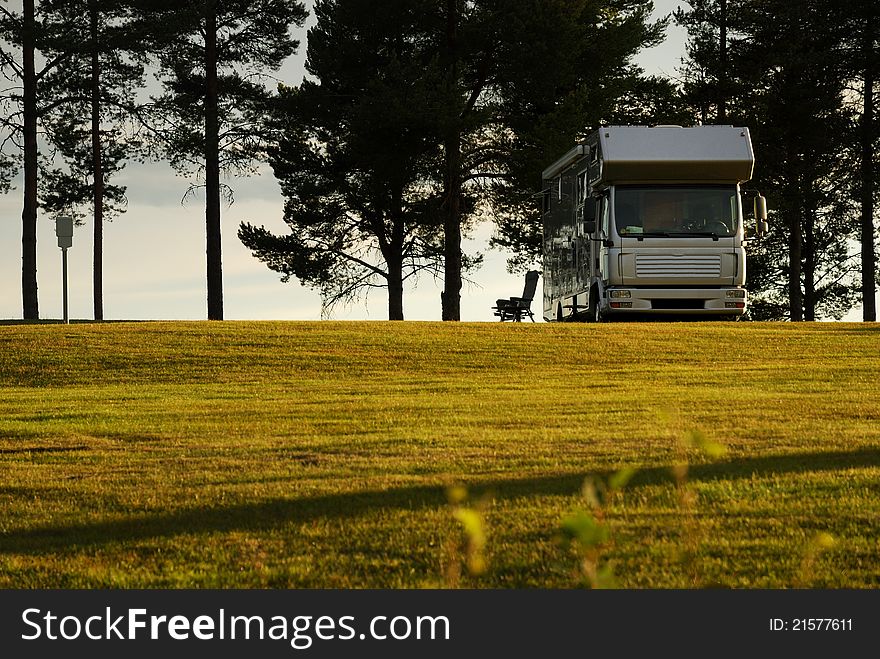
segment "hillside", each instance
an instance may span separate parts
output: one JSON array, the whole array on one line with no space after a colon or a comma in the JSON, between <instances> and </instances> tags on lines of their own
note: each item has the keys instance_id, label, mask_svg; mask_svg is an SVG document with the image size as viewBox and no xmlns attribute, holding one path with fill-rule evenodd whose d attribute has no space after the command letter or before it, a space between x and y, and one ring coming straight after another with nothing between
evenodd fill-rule
<instances>
[{"instance_id":1,"label":"hillside","mask_svg":"<svg viewBox=\"0 0 880 659\"><path fill-rule=\"evenodd\" d=\"M1 326L0 339L0 587L573 587L584 583L640 588L704 587L880 587L880 395L880 326L856 324L665 323L608 325L383 323L261 323L228 322Z\"/></svg>"}]
</instances>

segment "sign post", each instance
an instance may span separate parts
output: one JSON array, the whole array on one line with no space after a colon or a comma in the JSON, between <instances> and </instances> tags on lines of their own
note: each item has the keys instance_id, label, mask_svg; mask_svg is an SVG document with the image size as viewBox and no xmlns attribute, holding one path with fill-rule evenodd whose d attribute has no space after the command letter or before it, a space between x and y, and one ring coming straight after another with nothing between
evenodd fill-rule
<instances>
[{"instance_id":1,"label":"sign post","mask_svg":"<svg viewBox=\"0 0 880 659\"><path fill-rule=\"evenodd\" d=\"M68 274L67 249L72 247L73 227L73 218L68 216L59 216L56 220L56 235L58 239L58 245L62 250L63 303L63 322L69 325L68 300Z\"/></svg>"}]
</instances>

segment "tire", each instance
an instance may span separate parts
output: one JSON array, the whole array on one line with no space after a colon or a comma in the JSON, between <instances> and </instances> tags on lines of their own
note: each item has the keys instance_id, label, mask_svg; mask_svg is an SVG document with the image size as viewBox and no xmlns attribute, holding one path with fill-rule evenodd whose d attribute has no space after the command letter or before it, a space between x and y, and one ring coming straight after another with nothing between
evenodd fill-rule
<instances>
[{"instance_id":1,"label":"tire","mask_svg":"<svg viewBox=\"0 0 880 659\"><path fill-rule=\"evenodd\" d=\"M603 321L603 317L601 313L601 309L599 301L599 295L597 287L590 290L588 310L588 322L595 323L599 323Z\"/></svg>"},{"instance_id":2,"label":"tire","mask_svg":"<svg viewBox=\"0 0 880 659\"><path fill-rule=\"evenodd\" d=\"M559 322L563 322L563 314L562 307L561 303L557 305L556 317L556 321Z\"/></svg>"}]
</instances>

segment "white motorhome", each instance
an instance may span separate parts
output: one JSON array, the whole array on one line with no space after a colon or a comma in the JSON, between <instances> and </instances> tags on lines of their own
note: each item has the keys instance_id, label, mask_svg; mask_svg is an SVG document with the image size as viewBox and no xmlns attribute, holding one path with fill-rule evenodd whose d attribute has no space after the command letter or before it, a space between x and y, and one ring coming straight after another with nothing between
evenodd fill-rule
<instances>
[{"instance_id":1,"label":"white motorhome","mask_svg":"<svg viewBox=\"0 0 880 659\"><path fill-rule=\"evenodd\" d=\"M734 319L742 315L747 307L745 241L741 185L752 177L754 158L748 128L725 126L703 126L687 128L676 126L611 126L595 132L543 172L544 316L547 320L601 320L609 317L662 316L668 315ZM766 202L759 194L755 199L757 235L766 231Z\"/></svg>"}]
</instances>

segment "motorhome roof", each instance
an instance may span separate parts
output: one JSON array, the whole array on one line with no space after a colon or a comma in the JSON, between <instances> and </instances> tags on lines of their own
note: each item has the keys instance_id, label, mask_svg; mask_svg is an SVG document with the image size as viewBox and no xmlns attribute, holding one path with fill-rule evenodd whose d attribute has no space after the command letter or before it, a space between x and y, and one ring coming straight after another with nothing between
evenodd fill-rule
<instances>
[{"instance_id":1,"label":"motorhome roof","mask_svg":"<svg viewBox=\"0 0 880 659\"><path fill-rule=\"evenodd\" d=\"M710 181L745 182L751 178L754 159L748 128L712 125L686 128L678 126L611 126L601 128L598 133L602 157L602 181L606 183L660 181ZM585 145L581 144L571 150L542 173L545 180L553 179L585 155Z\"/></svg>"},{"instance_id":2,"label":"motorhome roof","mask_svg":"<svg viewBox=\"0 0 880 659\"><path fill-rule=\"evenodd\" d=\"M617 126L600 129L599 134L603 164L602 180L609 183L631 181L686 181L690 180L744 182L751 178L754 164L754 158L748 128L710 125L687 128L672 126L647 127L643 126Z\"/></svg>"},{"instance_id":3,"label":"motorhome roof","mask_svg":"<svg viewBox=\"0 0 880 659\"><path fill-rule=\"evenodd\" d=\"M543 180L549 180L554 178L560 173L569 167L586 154L586 144L579 144L573 148L549 167L543 173Z\"/></svg>"}]
</instances>

